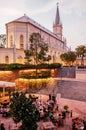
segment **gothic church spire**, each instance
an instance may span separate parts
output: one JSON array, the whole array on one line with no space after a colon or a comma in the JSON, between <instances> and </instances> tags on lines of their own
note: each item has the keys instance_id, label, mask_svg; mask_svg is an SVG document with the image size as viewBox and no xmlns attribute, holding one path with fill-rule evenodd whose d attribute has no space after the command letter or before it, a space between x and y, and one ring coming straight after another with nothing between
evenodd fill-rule
<instances>
[{"instance_id":1,"label":"gothic church spire","mask_svg":"<svg viewBox=\"0 0 86 130\"><path fill-rule=\"evenodd\" d=\"M53 25L53 31L56 36L57 34L57 36L61 41L62 39L62 25L60 20L60 16L59 11L58 4L57 2L57 7L56 14L55 21Z\"/></svg>"},{"instance_id":2,"label":"gothic church spire","mask_svg":"<svg viewBox=\"0 0 86 130\"><path fill-rule=\"evenodd\" d=\"M56 25L60 24L60 18L59 11L58 4L57 2L57 7L56 14L55 21L54 25Z\"/></svg>"}]
</instances>

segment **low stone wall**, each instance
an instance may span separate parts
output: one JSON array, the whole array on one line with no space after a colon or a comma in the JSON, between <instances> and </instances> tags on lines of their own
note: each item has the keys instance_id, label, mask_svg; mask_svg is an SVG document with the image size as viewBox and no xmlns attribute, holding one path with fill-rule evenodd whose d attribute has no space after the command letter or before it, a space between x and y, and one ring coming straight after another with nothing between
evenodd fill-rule
<instances>
[{"instance_id":1,"label":"low stone wall","mask_svg":"<svg viewBox=\"0 0 86 130\"><path fill-rule=\"evenodd\" d=\"M64 67L60 69L52 69L51 72L51 77L58 77L73 78L86 80L86 69L75 69L75 67ZM0 71L0 81L5 81L12 82L16 80L18 77L19 79L19 70L15 70L17 71Z\"/></svg>"},{"instance_id":2,"label":"low stone wall","mask_svg":"<svg viewBox=\"0 0 86 130\"><path fill-rule=\"evenodd\" d=\"M16 80L19 76L19 71L0 71L0 81L6 81L11 82L15 81L15 78Z\"/></svg>"},{"instance_id":3,"label":"low stone wall","mask_svg":"<svg viewBox=\"0 0 86 130\"><path fill-rule=\"evenodd\" d=\"M4 81L13 82L17 79L19 78L20 74L20 72L21 70L16 70L12 71L0 71L0 81ZM56 69L51 69L51 77L56 77L57 74L59 70L58 68ZM23 73L23 71L29 72L27 71L29 70L31 69L29 69L27 70L22 70ZM30 71L32 71L36 70L34 69L32 70ZM46 70L47 70L47 69L46 68Z\"/></svg>"},{"instance_id":4,"label":"low stone wall","mask_svg":"<svg viewBox=\"0 0 86 130\"><path fill-rule=\"evenodd\" d=\"M75 78L76 76L76 68L74 67L62 67L59 71L59 73L57 73L57 77L72 78Z\"/></svg>"}]
</instances>

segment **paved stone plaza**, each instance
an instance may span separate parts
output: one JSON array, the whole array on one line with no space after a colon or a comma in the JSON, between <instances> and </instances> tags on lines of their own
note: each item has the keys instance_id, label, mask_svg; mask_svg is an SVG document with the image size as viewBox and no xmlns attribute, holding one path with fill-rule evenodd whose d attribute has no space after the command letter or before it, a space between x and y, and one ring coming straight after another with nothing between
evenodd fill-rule
<instances>
[{"instance_id":1,"label":"paved stone plaza","mask_svg":"<svg viewBox=\"0 0 86 130\"><path fill-rule=\"evenodd\" d=\"M46 90L41 90L41 91L37 93L43 93L44 95L44 92L47 96L49 93L49 92L56 95L58 93L62 94L61 95L61 98L59 100L59 105L61 109L62 109L64 105L68 105L70 110L73 110L73 116L79 116L83 117L86 116L86 80L83 80L71 78L67 79L69 78L56 78L52 80L51 79L51 84L50 82L48 88L44 89ZM53 88L52 86L53 83Z\"/></svg>"}]
</instances>

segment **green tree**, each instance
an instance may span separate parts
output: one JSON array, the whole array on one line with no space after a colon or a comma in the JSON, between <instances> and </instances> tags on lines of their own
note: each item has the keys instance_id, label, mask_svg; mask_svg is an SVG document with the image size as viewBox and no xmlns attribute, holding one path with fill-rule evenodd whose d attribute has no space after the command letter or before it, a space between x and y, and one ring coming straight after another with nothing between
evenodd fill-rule
<instances>
[{"instance_id":1,"label":"green tree","mask_svg":"<svg viewBox=\"0 0 86 130\"><path fill-rule=\"evenodd\" d=\"M60 57L62 61L69 65L73 65L73 64L76 59L76 53L73 51L68 51L68 52L61 54Z\"/></svg>"},{"instance_id":2,"label":"green tree","mask_svg":"<svg viewBox=\"0 0 86 130\"><path fill-rule=\"evenodd\" d=\"M45 40L42 39L40 34L38 33L32 33L29 40L30 40L30 46L28 50L25 50L25 58L27 61L27 63L34 63L35 65L40 64L46 62L47 62L52 58L50 57L52 56L48 55L47 51L48 53L48 44L43 41Z\"/></svg>"},{"instance_id":3,"label":"green tree","mask_svg":"<svg viewBox=\"0 0 86 130\"><path fill-rule=\"evenodd\" d=\"M80 56L81 58L81 65L84 65L84 57L86 53L86 45L81 45L79 46L75 49L76 51L77 56Z\"/></svg>"},{"instance_id":4,"label":"green tree","mask_svg":"<svg viewBox=\"0 0 86 130\"><path fill-rule=\"evenodd\" d=\"M10 106L10 112L11 116L13 119L15 123L17 123L21 122L22 124L19 129L22 130L37 130L37 126L36 122L38 121L39 117L39 112L37 110L36 106L34 104L35 98L32 98L30 95L28 99L25 95L25 94L16 92L16 93L13 94L12 102Z\"/></svg>"}]
</instances>

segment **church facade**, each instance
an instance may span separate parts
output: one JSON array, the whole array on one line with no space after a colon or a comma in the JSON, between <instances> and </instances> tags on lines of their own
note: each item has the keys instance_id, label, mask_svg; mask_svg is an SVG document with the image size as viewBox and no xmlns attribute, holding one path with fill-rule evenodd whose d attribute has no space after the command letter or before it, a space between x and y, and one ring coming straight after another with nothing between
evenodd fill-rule
<instances>
[{"instance_id":1,"label":"church facade","mask_svg":"<svg viewBox=\"0 0 86 130\"><path fill-rule=\"evenodd\" d=\"M67 51L67 48L66 41L63 37L62 28L63 30L60 20L58 5L57 6L56 15L55 20L53 24L53 32L52 32L44 27L42 26L38 23L27 16L25 15L17 19L6 24L6 47L4 48L0 48L0 55L1 55L0 59L0 63L7 63L5 64L14 63L20 63L24 64L25 60L25 56L24 51L25 50L29 49L30 42L29 40L30 36L33 32L36 33L40 33L42 38L43 38L44 42L48 44L49 50L48 54L49 53L51 55L52 59L50 62L61 62L60 57L61 54Z\"/></svg>"}]
</instances>

